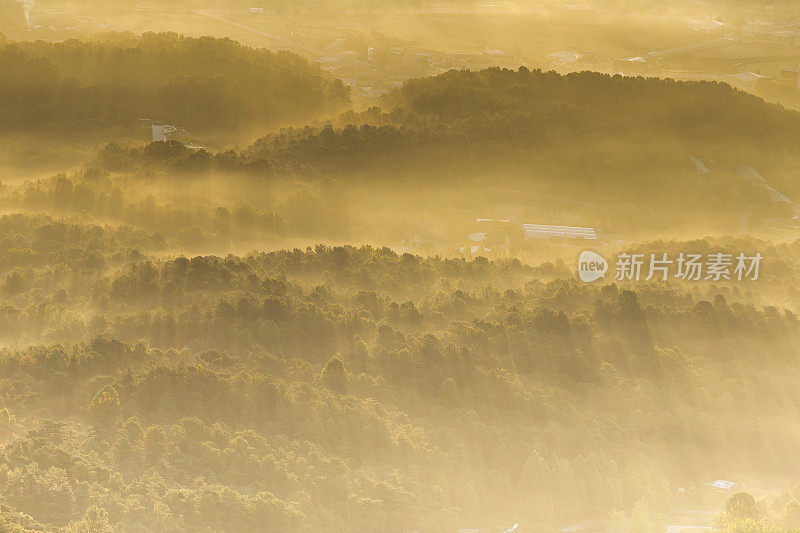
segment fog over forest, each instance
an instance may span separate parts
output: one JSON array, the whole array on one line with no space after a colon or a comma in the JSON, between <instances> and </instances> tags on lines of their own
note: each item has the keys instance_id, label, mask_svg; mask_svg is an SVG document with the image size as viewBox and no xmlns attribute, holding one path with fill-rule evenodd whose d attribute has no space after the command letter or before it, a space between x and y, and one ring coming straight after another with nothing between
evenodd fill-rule
<instances>
[{"instance_id":1,"label":"fog over forest","mask_svg":"<svg viewBox=\"0 0 800 533\"><path fill-rule=\"evenodd\" d=\"M585 0L581 5L550 0L486 3L476 0L0 0L0 533L217 532L772 533L800 532L800 148L800 3L788 0Z\"/></svg>"}]
</instances>

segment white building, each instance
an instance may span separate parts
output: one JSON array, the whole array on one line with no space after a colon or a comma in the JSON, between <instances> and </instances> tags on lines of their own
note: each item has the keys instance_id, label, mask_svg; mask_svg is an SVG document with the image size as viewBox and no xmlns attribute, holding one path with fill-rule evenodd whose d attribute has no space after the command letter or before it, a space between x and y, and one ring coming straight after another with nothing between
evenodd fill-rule
<instances>
[{"instance_id":1,"label":"white building","mask_svg":"<svg viewBox=\"0 0 800 533\"><path fill-rule=\"evenodd\" d=\"M742 72L737 74L726 76L732 84L742 87L751 88L755 86L758 81L765 78L765 77L756 73L747 71L749 72Z\"/></svg>"},{"instance_id":2,"label":"white building","mask_svg":"<svg viewBox=\"0 0 800 533\"><path fill-rule=\"evenodd\" d=\"M586 227L564 226L529 224L522 224L525 235L525 238L531 240L536 239L540 240L561 239L597 240L598 236L595 228Z\"/></svg>"},{"instance_id":3,"label":"white building","mask_svg":"<svg viewBox=\"0 0 800 533\"><path fill-rule=\"evenodd\" d=\"M563 65L567 65L576 63L581 60L583 56L577 52L571 51L559 51L551 53L546 56L549 61L556 66Z\"/></svg>"}]
</instances>

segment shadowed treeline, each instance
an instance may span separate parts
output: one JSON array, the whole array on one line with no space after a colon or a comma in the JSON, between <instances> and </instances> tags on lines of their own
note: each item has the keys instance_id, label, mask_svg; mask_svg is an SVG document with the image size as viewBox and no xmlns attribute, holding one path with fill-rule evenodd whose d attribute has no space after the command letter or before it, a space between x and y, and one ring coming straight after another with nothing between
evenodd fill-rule
<instances>
[{"instance_id":1,"label":"shadowed treeline","mask_svg":"<svg viewBox=\"0 0 800 533\"><path fill-rule=\"evenodd\" d=\"M170 34L147 34L140 36L125 34L100 35L88 42L73 40L57 43L0 41L0 110L2 133L34 131L47 137L62 136L96 139L101 136L140 137L138 119L144 118L159 123L173 123L198 136L240 134L244 131L255 131L292 121L309 119L348 104L348 89L302 57L290 53L251 49L227 39L202 38L196 39Z\"/></svg>"}]
</instances>

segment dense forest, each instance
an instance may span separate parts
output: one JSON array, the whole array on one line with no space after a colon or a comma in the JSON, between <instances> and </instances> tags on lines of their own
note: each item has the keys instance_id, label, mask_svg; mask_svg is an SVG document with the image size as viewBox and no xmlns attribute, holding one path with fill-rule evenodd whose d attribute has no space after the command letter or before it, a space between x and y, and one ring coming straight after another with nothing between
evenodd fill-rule
<instances>
[{"instance_id":1,"label":"dense forest","mask_svg":"<svg viewBox=\"0 0 800 533\"><path fill-rule=\"evenodd\" d=\"M777 245L745 238L639 243L629 251L760 252L770 259L762 278L751 285L720 282L581 285L569 263L414 255L380 247L319 245L266 253L241 250L281 247L287 238L345 241L357 233L340 185L301 165L235 154L192 151L177 143L153 143L141 149L108 146L81 172L1 188L0 203L10 213L1 217L0 288L1 394L6 444L0 463L0 483L6 528L97 530L351 530L418 529L422 531L523 522L547 528L586 518L662 520L674 505L674 491L724 476L782 485L796 461L794 450L800 435L788 421L798 414L794 391L798 342L797 244ZM798 525L792 496L758 505L757 514L719 520ZM203 250L230 250L226 255L197 254Z\"/></svg>"},{"instance_id":2,"label":"dense forest","mask_svg":"<svg viewBox=\"0 0 800 533\"><path fill-rule=\"evenodd\" d=\"M5 245L1 330L7 346L0 357L4 433L10 440L0 456L0 483L7 526L181 530L371 530L400 529L440 530L460 525L490 526L517 521L545 525L645 505L654 513L667 513L674 490L719 477L778 479L796 466L800 435L788 421L796 417L798 318L791 310L760 305L736 285L581 285L563 264L526 265L521 262L428 258L367 247L329 247L225 257L159 258L164 243L139 231L58 222L42 216L6 215L0 221L11 241ZM798 278L794 266L774 270L763 283L790 286ZM674 248L733 249L741 242L669 243ZM797 245L770 250L770 256L790 264ZM782 509L765 509L759 519L785 519Z\"/></svg>"},{"instance_id":3,"label":"dense forest","mask_svg":"<svg viewBox=\"0 0 800 533\"><path fill-rule=\"evenodd\" d=\"M741 167L757 168L775 188L792 198L800 193L794 176L800 162L800 115L723 84L611 76L589 72L561 75L554 72L530 71L523 67L517 71L495 68L478 71L452 71L436 77L411 80L386 98L385 107L345 113L338 120L318 127L293 128L259 139L247 153L279 161L301 161L336 176L395 179L422 182L431 180L519 188L535 186L538 191L606 205L628 202L668 214L672 222L693 218L694 223L746 212L754 205L773 214L781 212L781 206L773 205L769 192L736 174ZM706 161L710 171L699 176L690 158Z\"/></svg>"},{"instance_id":4,"label":"dense forest","mask_svg":"<svg viewBox=\"0 0 800 533\"><path fill-rule=\"evenodd\" d=\"M418 233L431 242L455 244L469 231L469 219L487 214L497 204L520 203L520 190L527 205L519 216L529 223L567 213L609 232L634 238L757 231L771 224L783 224L793 216L798 191L793 171L798 161L800 115L720 84L614 77L590 73L562 75L537 71L489 69L477 72L455 71L433 78L412 80L386 98L382 108L346 112L329 121L277 131L240 150L195 149L174 141L142 145L126 141L111 143L98 150L86 169L54 175L0 192L0 205L86 217L97 222L139 223L178 241L186 252L202 251L194 245L217 238L216 252L247 251L263 237L294 246L285 239L357 240L381 245L376 236L396 242Z\"/></svg>"},{"instance_id":5,"label":"dense forest","mask_svg":"<svg viewBox=\"0 0 800 533\"><path fill-rule=\"evenodd\" d=\"M596 205L603 224L621 231L632 227L643 207L650 227L733 231L758 229L765 219L791 217L793 199L800 194L794 176L800 166L800 115L723 84L623 77L586 72L563 75L552 72L492 68L476 72L455 70L435 77L408 80L376 107L334 115L349 102L349 88L297 55L246 48L230 40L147 33L139 37L128 34L104 34L88 42L0 42L0 65L7 74L0 82L0 114L5 134L25 132L63 141L117 139L104 150L98 167L113 172L135 170L145 163L151 171L204 173L227 172L231 166L270 182L277 169L290 169L291 175L334 177L344 184L405 188L408 183L460 184L459 191L487 186L523 189ZM139 146L150 134L149 123L170 123L186 129L188 139L208 140L211 147L199 151ZM307 125L278 130L237 151L215 150L258 130L298 121ZM42 159L26 148L16 159Z\"/></svg>"},{"instance_id":6,"label":"dense forest","mask_svg":"<svg viewBox=\"0 0 800 533\"><path fill-rule=\"evenodd\" d=\"M800 156L800 115L719 83L493 68L408 80L373 107L353 110L346 85L298 55L245 47L229 39L108 33L88 41L34 42L0 41L0 131L12 139L86 139L94 154L79 166L25 180L4 167L0 187L0 532L225 531L502 531L518 522L522 531L666 532L671 516L680 511L713 513L715 529L729 533L800 531L800 426L800 317L800 240L758 238L754 231L792 222ZM582 248L602 254L761 254L765 261L758 280L638 281L580 281L574 267ZM522 223L566 223L596 227L597 241L531 240ZM144 119L173 123L220 143L203 147L172 140L143 143ZM491 235L472 249L479 220ZM237 146L232 140L256 131L259 140Z\"/></svg>"},{"instance_id":7,"label":"dense forest","mask_svg":"<svg viewBox=\"0 0 800 533\"><path fill-rule=\"evenodd\" d=\"M151 122L173 124L200 138L212 132L222 140L227 135L239 135L298 120L306 120L341 108L349 103L349 93L341 81L332 78L300 56L290 53L251 49L228 39L182 37L176 34L146 33L140 36L110 33L97 35L92 41L69 40L64 42L16 42L0 38L0 133L37 132L46 138L70 136L77 138L141 137L150 133L141 129Z\"/></svg>"},{"instance_id":8,"label":"dense forest","mask_svg":"<svg viewBox=\"0 0 800 533\"><path fill-rule=\"evenodd\" d=\"M376 231L401 239L404 233L437 233L437 227L448 226L450 242L467 232L466 220L482 205L501 201L487 193L488 188L529 191L531 219L549 216L555 195L582 218L593 219L603 229L634 236L757 230L768 220L788 220L793 214L792 200L799 194L793 175L798 159L800 116L724 85L613 77L589 73L562 75L537 71L490 69L478 72L454 71L434 78L409 81L382 105L357 113L350 110L325 123L282 129L240 150L191 149L176 141L137 145L124 140L98 149L86 175L82 171L40 179L20 189L0 191L0 203L10 208L52 209L82 215L91 214L95 220L131 223L138 216L155 231L171 233L190 227L172 223L171 215L194 219L195 234L214 234L228 226L252 236L258 234L327 239L346 238L372 241ZM247 217L240 224L211 220L216 216L227 219L234 210ZM692 158L706 168L702 175ZM253 227L253 215L263 222ZM205 195L209 188L219 194ZM446 211L447 224L440 223ZM223 240L231 234L223 229Z\"/></svg>"}]
</instances>

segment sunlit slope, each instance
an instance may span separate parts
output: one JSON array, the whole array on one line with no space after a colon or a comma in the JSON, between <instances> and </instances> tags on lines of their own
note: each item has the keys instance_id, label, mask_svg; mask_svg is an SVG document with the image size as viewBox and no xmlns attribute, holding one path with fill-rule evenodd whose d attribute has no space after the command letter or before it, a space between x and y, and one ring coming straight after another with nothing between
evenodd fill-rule
<instances>
[{"instance_id":1,"label":"sunlit slope","mask_svg":"<svg viewBox=\"0 0 800 533\"><path fill-rule=\"evenodd\" d=\"M587 285L574 280L568 267L499 261L428 258L367 247L324 247L245 256L156 258L143 255L163 249L164 243L144 232L64 223L45 217L0 217L3 234L0 341L42 344L0 348L0 530L17 523L38 531L94 520L122 531L376 531L393 530L444 531L522 522L535 532L594 518L605 520L612 509L629 509L642 500L659 514L669 512L675 490L722 478L777 486L798 467L797 444L798 322L791 311L762 306L748 296L795 284L797 245L774 248L765 243L723 241L668 244L678 249L715 250L761 249L772 261L765 280L748 286L698 284Z\"/></svg>"},{"instance_id":2,"label":"sunlit slope","mask_svg":"<svg viewBox=\"0 0 800 533\"><path fill-rule=\"evenodd\" d=\"M188 131L188 135L212 138L268 128L295 120L308 120L330 111L338 110L349 101L349 93L341 82L332 78L300 56L286 52L273 52L248 48L228 39L187 38L174 34L148 34L139 37L129 34L105 34L87 42L73 40L57 43L0 41L0 133L35 132L47 137L100 138L104 136L136 136L148 122L173 124Z\"/></svg>"}]
</instances>

